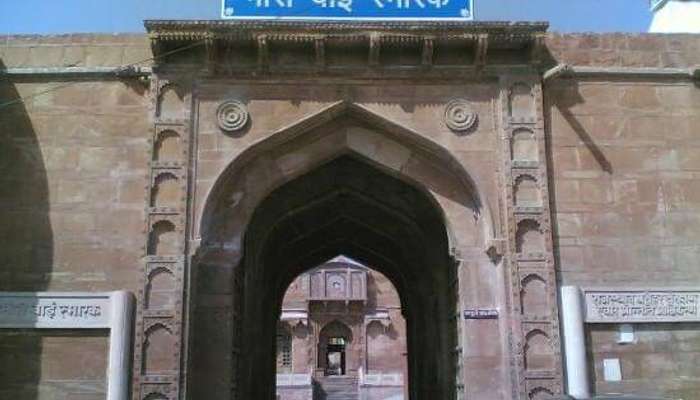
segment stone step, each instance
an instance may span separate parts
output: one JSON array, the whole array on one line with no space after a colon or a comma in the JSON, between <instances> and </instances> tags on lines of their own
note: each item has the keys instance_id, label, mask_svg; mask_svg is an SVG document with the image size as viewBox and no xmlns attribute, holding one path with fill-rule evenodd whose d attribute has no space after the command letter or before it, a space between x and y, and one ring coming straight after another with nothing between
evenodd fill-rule
<instances>
[{"instance_id":1,"label":"stone step","mask_svg":"<svg viewBox=\"0 0 700 400\"><path fill-rule=\"evenodd\" d=\"M358 381L357 377L347 376L331 376L317 379L320 391L320 398L314 400L359 400Z\"/></svg>"}]
</instances>

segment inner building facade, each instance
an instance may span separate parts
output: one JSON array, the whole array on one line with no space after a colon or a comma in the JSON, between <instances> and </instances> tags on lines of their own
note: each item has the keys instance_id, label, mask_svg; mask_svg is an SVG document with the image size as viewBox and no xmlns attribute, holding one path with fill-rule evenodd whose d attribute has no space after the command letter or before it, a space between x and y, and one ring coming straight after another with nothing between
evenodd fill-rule
<instances>
[{"instance_id":1,"label":"inner building facade","mask_svg":"<svg viewBox=\"0 0 700 400\"><path fill-rule=\"evenodd\" d=\"M297 277L288 288L283 301L277 335L277 394L279 399L325 399L342 398L371 399L403 399L408 391L406 329L399 297L392 283L383 275L348 257L338 256Z\"/></svg>"}]
</instances>

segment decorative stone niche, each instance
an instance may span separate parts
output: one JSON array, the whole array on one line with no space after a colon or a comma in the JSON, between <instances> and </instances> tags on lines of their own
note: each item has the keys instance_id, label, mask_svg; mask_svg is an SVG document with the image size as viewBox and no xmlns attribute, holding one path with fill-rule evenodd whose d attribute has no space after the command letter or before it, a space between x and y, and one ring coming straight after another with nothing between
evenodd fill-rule
<instances>
[{"instance_id":1,"label":"decorative stone niche","mask_svg":"<svg viewBox=\"0 0 700 400\"><path fill-rule=\"evenodd\" d=\"M180 137L178 133L172 130L162 130L157 136L154 148L153 161L164 162L179 161L181 158L181 152Z\"/></svg>"},{"instance_id":2,"label":"decorative stone niche","mask_svg":"<svg viewBox=\"0 0 700 400\"><path fill-rule=\"evenodd\" d=\"M535 115L535 104L530 85L520 82L519 82L512 85L509 92L508 107L509 115L514 121L521 122L528 122L533 120Z\"/></svg>"},{"instance_id":3,"label":"decorative stone niche","mask_svg":"<svg viewBox=\"0 0 700 400\"><path fill-rule=\"evenodd\" d=\"M155 269L149 274L145 297L145 307L150 310L171 309L173 308L174 292L176 288L175 279L172 272L166 268L160 267Z\"/></svg>"},{"instance_id":4,"label":"decorative stone niche","mask_svg":"<svg viewBox=\"0 0 700 400\"><path fill-rule=\"evenodd\" d=\"M147 329L145 333L143 367L143 373L147 375L151 375L175 370L176 366L175 357L176 353L174 352L177 342L175 335L173 335L171 329L165 325L160 323L156 323Z\"/></svg>"},{"instance_id":5,"label":"decorative stone niche","mask_svg":"<svg viewBox=\"0 0 700 400\"><path fill-rule=\"evenodd\" d=\"M156 222L152 225L149 237L148 251L147 254L159 256L168 255L176 255L178 251L178 235L174 223L167 220L161 220Z\"/></svg>"},{"instance_id":6,"label":"decorative stone niche","mask_svg":"<svg viewBox=\"0 0 700 400\"><path fill-rule=\"evenodd\" d=\"M536 207L541 206L541 194L536 179L530 175L521 175L516 178L514 186L514 205L520 207Z\"/></svg>"},{"instance_id":7,"label":"decorative stone niche","mask_svg":"<svg viewBox=\"0 0 700 400\"><path fill-rule=\"evenodd\" d=\"M541 387L537 387L528 392L528 399L533 400L538 400L551 399L552 396L554 396L554 393L550 390L546 388Z\"/></svg>"},{"instance_id":8,"label":"decorative stone niche","mask_svg":"<svg viewBox=\"0 0 700 400\"><path fill-rule=\"evenodd\" d=\"M179 204L179 200L181 195L179 180L177 176L170 172L163 172L158 174L154 180L151 192L151 207L175 207Z\"/></svg>"},{"instance_id":9,"label":"decorative stone niche","mask_svg":"<svg viewBox=\"0 0 700 400\"><path fill-rule=\"evenodd\" d=\"M544 236L539 223L532 219L524 219L519 222L516 233L516 250L518 254L541 253L545 250Z\"/></svg>"},{"instance_id":10,"label":"decorative stone niche","mask_svg":"<svg viewBox=\"0 0 700 400\"><path fill-rule=\"evenodd\" d=\"M372 339L376 339L383 335L385 335L388 327L383 324L379 321L374 320L368 323L366 329L367 333L367 337Z\"/></svg>"},{"instance_id":11,"label":"decorative stone niche","mask_svg":"<svg viewBox=\"0 0 700 400\"><path fill-rule=\"evenodd\" d=\"M529 274L521 281L521 309L523 314L528 315L541 316L549 314L547 300L548 300L547 291L547 286L545 280L540 276L536 274Z\"/></svg>"},{"instance_id":12,"label":"decorative stone niche","mask_svg":"<svg viewBox=\"0 0 700 400\"><path fill-rule=\"evenodd\" d=\"M175 120L183 118L185 109L184 101L184 97L181 93L181 89L176 84L169 84L164 87L161 90L158 103L158 117L163 120Z\"/></svg>"},{"instance_id":13,"label":"decorative stone niche","mask_svg":"<svg viewBox=\"0 0 700 400\"><path fill-rule=\"evenodd\" d=\"M520 128L513 131L511 142L511 152L513 161L524 161L535 162L539 161L537 141L534 132L529 129L524 128Z\"/></svg>"},{"instance_id":14,"label":"decorative stone niche","mask_svg":"<svg viewBox=\"0 0 700 400\"><path fill-rule=\"evenodd\" d=\"M529 371L545 371L553 369L554 365L554 361L549 337L540 329L535 329L526 334L525 347L525 359L524 361L525 369Z\"/></svg>"}]
</instances>

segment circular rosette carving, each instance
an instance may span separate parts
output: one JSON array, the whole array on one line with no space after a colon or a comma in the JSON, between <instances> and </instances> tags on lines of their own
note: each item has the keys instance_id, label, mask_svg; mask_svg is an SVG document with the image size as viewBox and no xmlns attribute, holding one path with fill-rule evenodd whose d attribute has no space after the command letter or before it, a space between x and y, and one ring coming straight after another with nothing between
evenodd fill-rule
<instances>
[{"instance_id":1,"label":"circular rosette carving","mask_svg":"<svg viewBox=\"0 0 700 400\"><path fill-rule=\"evenodd\" d=\"M477 121L477 115L472 108L468 101L461 99L454 99L447 104L445 108L444 120L446 125L452 130L456 132L464 132L474 127Z\"/></svg>"},{"instance_id":2,"label":"circular rosette carving","mask_svg":"<svg viewBox=\"0 0 700 400\"><path fill-rule=\"evenodd\" d=\"M220 128L227 132L233 132L242 129L247 123L249 119L249 114L246 106L242 102L235 100L228 100L219 105L217 109L217 120Z\"/></svg>"}]
</instances>

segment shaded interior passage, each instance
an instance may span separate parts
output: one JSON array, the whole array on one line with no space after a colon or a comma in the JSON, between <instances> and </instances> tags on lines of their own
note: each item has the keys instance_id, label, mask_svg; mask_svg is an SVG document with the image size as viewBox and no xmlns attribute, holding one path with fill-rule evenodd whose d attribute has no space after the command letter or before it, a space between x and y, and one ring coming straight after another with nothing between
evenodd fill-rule
<instances>
[{"instance_id":1,"label":"shaded interior passage","mask_svg":"<svg viewBox=\"0 0 700 400\"><path fill-rule=\"evenodd\" d=\"M454 391L454 361L451 354L456 341L453 320L448 317L455 314L454 265L449 256L446 231L442 216L429 195L412 185L357 157L341 156L285 184L272 192L257 208L246 233L242 265L237 268L242 321L238 324L240 356L238 367L238 394L244 398L274 399L275 393L275 373L278 361L276 351L278 326L285 291L298 275L339 254L344 254L382 273L396 287L405 319L408 356L408 395L410 399L452 398ZM326 340L352 347L352 340L334 332ZM333 363L339 357L340 374L348 371L348 355L346 351L345 372L342 367L342 353L333 355ZM327 373L329 358L323 357L318 365Z\"/></svg>"}]
</instances>

